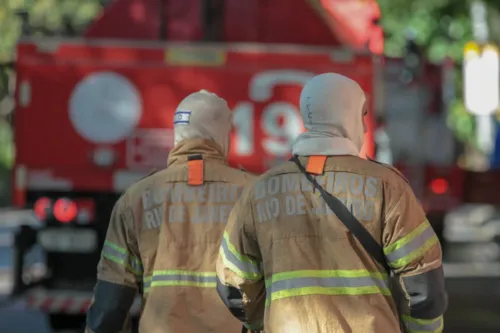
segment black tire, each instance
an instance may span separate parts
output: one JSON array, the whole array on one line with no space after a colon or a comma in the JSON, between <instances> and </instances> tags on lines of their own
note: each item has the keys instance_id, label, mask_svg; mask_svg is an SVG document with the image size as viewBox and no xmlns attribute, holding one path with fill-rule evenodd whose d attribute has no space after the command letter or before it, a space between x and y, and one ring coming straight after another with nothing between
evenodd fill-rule
<instances>
[{"instance_id":1,"label":"black tire","mask_svg":"<svg viewBox=\"0 0 500 333\"><path fill-rule=\"evenodd\" d=\"M78 315L56 314L49 314L49 322L52 329L54 331L72 330L79 333L84 332L85 322L85 315Z\"/></svg>"}]
</instances>

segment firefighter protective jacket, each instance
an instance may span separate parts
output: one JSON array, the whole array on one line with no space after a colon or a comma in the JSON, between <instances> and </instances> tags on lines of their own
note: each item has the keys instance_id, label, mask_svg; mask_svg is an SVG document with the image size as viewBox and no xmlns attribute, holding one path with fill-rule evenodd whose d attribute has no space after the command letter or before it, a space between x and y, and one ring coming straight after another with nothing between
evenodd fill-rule
<instances>
[{"instance_id":1,"label":"firefighter protective jacket","mask_svg":"<svg viewBox=\"0 0 500 333\"><path fill-rule=\"evenodd\" d=\"M443 329L443 315L447 303L442 266L442 256L440 244L421 207L405 179L389 167L354 156L327 157L325 165L315 166L318 183L343 202L383 248L388 263L402 290L401 299L395 299L390 287L388 273L375 261L329 209L318 193L292 161L272 169L246 188L231 213L224 235L217 264L218 287L221 297L235 312L239 309L243 314L246 327L254 329L264 329L266 333L392 333L401 332L400 318L408 333L440 333ZM242 305L227 296L232 287L242 292ZM306 167L309 157L300 157L301 163ZM398 305L402 305L402 313L398 314Z\"/></svg>"},{"instance_id":2,"label":"firefighter protective jacket","mask_svg":"<svg viewBox=\"0 0 500 333\"><path fill-rule=\"evenodd\" d=\"M116 333L121 329L134 297L138 292L143 291L143 302L139 332L150 333L240 332L242 324L230 314L217 294L215 264L224 228L231 210L246 183L254 177L249 174L229 167L221 150L209 140L190 139L179 143L169 155L168 168L148 176L132 186L118 201L113 212L98 268L98 280L93 303L88 312L86 332L103 333Z\"/></svg>"}]
</instances>

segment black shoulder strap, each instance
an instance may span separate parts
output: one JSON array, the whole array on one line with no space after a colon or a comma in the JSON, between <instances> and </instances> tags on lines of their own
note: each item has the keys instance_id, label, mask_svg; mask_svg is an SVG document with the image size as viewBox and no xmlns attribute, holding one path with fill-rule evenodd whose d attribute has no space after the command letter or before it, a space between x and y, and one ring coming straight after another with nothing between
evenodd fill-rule
<instances>
[{"instance_id":1,"label":"black shoulder strap","mask_svg":"<svg viewBox=\"0 0 500 333\"><path fill-rule=\"evenodd\" d=\"M290 159L297 165L300 170L319 192L331 210L345 226L357 239L364 248L376 261L382 265L387 272L391 272L388 265L382 248L367 230L340 200L328 192L320 185L318 183L314 177L307 173L304 167L300 162L296 155Z\"/></svg>"}]
</instances>

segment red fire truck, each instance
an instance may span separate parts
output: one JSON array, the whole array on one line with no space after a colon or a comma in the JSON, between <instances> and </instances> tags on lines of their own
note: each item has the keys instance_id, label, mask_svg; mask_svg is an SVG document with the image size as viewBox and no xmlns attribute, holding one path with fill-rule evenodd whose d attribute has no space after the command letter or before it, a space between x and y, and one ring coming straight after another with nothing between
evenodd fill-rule
<instances>
[{"instance_id":1,"label":"red fire truck","mask_svg":"<svg viewBox=\"0 0 500 333\"><path fill-rule=\"evenodd\" d=\"M314 75L324 72L338 72L353 78L362 86L370 100L366 154L373 155L374 114L381 101L382 73L378 58L366 52L367 45L376 50L380 30L375 21L378 15L376 1L364 1L365 6L324 6L321 1L281 0L262 2L181 0L174 1L118 0L111 4L97 20L90 25L83 39L24 39L18 44L16 64L16 94L15 127L16 159L14 171L14 203L20 207L32 208L43 223L35 239L46 251L48 274L38 285L23 294L29 305L48 313L55 328L82 326L85 313L90 303L96 274L96 267L113 203L127 187L155 168L165 167L167 154L172 145L172 116L177 104L188 94L204 88L224 97L234 112L234 131L231 138L230 164L258 173L289 157L291 141L304 129L297 106L302 85ZM349 52L342 43L351 40L350 49L364 49ZM138 299L132 310L135 315L141 310ZM343 4L359 3L354 0Z\"/></svg>"},{"instance_id":2,"label":"red fire truck","mask_svg":"<svg viewBox=\"0 0 500 333\"><path fill-rule=\"evenodd\" d=\"M448 60L438 64L431 64L422 59L422 63L413 73L408 71L407 66L404 59L385 58L384 71L384 88L385 92L384 109L384 127L391 141L389 143L392 162L409 180L414 192L427 212L428 218L439 235L443 226L443 219L447 212L468 200L464 195L463 184L466 173L457 166L455 134L448 128L447 123L449 104L454 99L453 80L454 64Z\"/></svg>"}]
</instances>

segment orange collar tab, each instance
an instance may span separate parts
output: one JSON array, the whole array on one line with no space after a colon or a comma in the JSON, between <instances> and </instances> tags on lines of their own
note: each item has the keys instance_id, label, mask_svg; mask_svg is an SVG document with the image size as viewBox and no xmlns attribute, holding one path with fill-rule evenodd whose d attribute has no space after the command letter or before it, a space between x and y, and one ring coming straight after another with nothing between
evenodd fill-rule
<instances>
[{"instance_id":1,"label":"orange collar tab","mask_svg":"<svg viewBox=\"0 0 500 333\"><path fill-rule=\"evenodd\" d=\"M317 155L313 156L310 156L307 163L306 172L310 174L318 175L322 175L324 172L324 167L326 162L327 156L323 155Z\"/></svg>"},{"instance_id":2,"label":"orange collar tab","mask_svg":"<svg viewBox=\"0 0 500 333\"><path fill-rule=\"evenodd\" d=\"M188 185L194 186L198 186L203 185L204 181L204 163L203 159L201 155L193 155L188 157Z\"/></svg>"}]
</instances>

